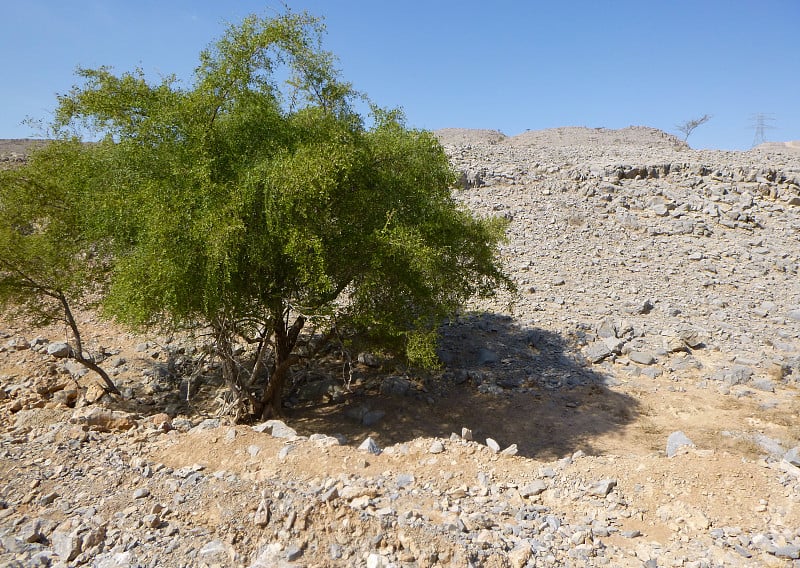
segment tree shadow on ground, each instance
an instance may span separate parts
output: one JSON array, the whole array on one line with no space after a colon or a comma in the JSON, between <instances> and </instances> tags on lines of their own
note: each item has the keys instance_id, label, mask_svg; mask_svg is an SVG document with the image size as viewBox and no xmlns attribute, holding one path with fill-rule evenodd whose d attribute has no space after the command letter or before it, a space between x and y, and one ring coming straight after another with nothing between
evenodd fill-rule
<instances>
[{"instance_id":1,"label":"tree shadow on ground","mask_svg":"<svg viewBox=\"0 0 800 568\"><path fill-rule=\"evenodd\" d=\"M517 443L519 455L541 459L556 459L580 450L592 455L603 451L592 442L602 436L618 432L638 416L638 402L631 397L609 389L607 385L609 378L587 367L577 349L570 346L565 338L546 329L521 327L509 316L487 313L463 316L443 327L440 354L445 369L435 377L426 379L375 373L364 367L358 368L355 383L359 386L341 402L298 406L288 411L287 419L302 435L342 433L355 445L370 435L383 447L421 437L446 438L466 427L472 429L475 440L482 442L488 437L495 439L502 447Z\"/></svg>"}]
</instances>

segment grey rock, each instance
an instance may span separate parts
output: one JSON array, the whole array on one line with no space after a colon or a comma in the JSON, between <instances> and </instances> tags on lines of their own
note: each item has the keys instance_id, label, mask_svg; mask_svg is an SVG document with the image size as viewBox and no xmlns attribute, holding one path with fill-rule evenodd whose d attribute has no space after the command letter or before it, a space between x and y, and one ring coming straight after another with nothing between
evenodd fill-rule
<instances>
[{"instance_id":1,"label":"grey rock","mask_svg":"<svg viewBox=\"0 0 800 568\"><path fill-rule=\"evenodd\" d=\"M412 389L412 383L407 377L395 376L384 377L381 383L380 389L381 395L392 396L406 396Z\"/></svg>"},{"instance_id":2,"label":"grey rock","mask_svg":"<svg viewBox=\"0 0 800 568\"><path fill-rule=\"evenodd\" d=\"M361 419L362 424L366 426L372 426L378 423L384 418L385 414L384 410L371 410L364 413Z\"/></svg>"},{"instance_id":3,"label":"grey rock","mask_svg":"<svg viewBox=\"0 0 800 568\"><path fill-rule=\"evenodd\" d=\"M371 437L367 437L359 446L358 449L375 455L380 455L381 450L375 441Z\"/></svg>"},{"instance_id":4,"label":"grey rock","mask_svg":"<svg viewBox=\"0 0 800 568\"><path fill-rule=\"evenodd\" d=\"M647 367L641 370L641 375L647 377L651 379L655 379L663 374L663 370L659 368L655 367Z\"/></svg>"},{"instance_id":5,"label":"grey rock","mask_svg":"<svg viewBox=\"0 0 800 568\"><path fill-rule=\"evenodd\" d=\"M737 553L745 558L752 558L752 554L750 551L738 544L733 544L733 548Z\"/></svg>"},{"instance_id":6,"label":"grey rock","mask_svg":"<svg viewBox=\"0 0 800 568\"><path fill-rule=\"evenodd\" d=\"M150 493L149 489L143 487L135 490L133 494L133 498L136 499L140 499L148 497Z\"/></svg>"},{"instance_id":7,"label":"grey rock","mask_svg":"<svg viewBox=\"0 0 800 568\"><path fill-rule=\"evenodd\" d=\"M754 373L753 369L744 365L734 365L732 368L720 369L713 374L711 378L715 380L719 380L724 382L731 386L747 383L750 380Z\"/></svg>"},{"instance_id":8,"label":"grey rock","mask_svg":"<svg viewBox=\"0 0 800 568\"><path fill-rule=\"evenodd\" d=\"M30 546L28 543L24 543L21 539L8 536L0 538L0 552L6 552L16 554L22 554L30 550Z\"/></svg>"},{"instance_id":9,"label":"grey rock","mask_svg":"<svg viewBox=\"0 0 800 568\"><path fill-rule=\"evenodd\" d=\"M618 338L617 332L618 333L616 324L609 318L605 318L597 327L596 332L599 338L603 339L612 338Z\"/></svg>"},{"instance_id":10,"label":"grey rock","mask_svg":"<svg viewBox=\"0 0 800 568\"><path fill-rule=\"evenodd\" d=\"M70 375L77 379L82 377L88 374L89 369L82 364L75 360L71 359L67 359L67 360L63 362L63 367L68 371Z\"/></svg>"},{"instance_id":11,"label":"grey rock","mask_svg":"<svg viewBox=\"0 0 800 568\"><path fill-rule=\"evenodd\" d=\"M78 528L72 530L68 528L57 528L52 534L50 538L53 550L63 562L68 562L74 559L81 553L82 541L80 537Z\"/></svg>"},{"instance_id":12,"label":"grey rock","mask_svg":"<svg viewBox=\"0 0 800 568\"><path fill-rule=\"evenodd\" d=\"M485 348L481 348L477 355L477 365L493 365L499 361L499 356L493 351L489 349Z\"/></svg>"},{"instance_id":13,"label":"grey rock","mask_svg":"<svg viewBox=\"0 0 800 568\"><path fill-rule=\"evenodd\" d=\"M388 568L392 565L387 557L376 553L370 553L367 558L366 564L367 568Z\"/></svg>"},{"instance_id":14,"label":"grey rock","mask_svg":"<svg viewBox=\"0 0 800 568\"><path fill-rule=\"evenodd\" d=\"M434 440L431 444L428 450L429 453L434 454L438 454L444 452L444 446L442 442L438 440Z\"/></svg>"},{"instance_id":15,"label":"grey rock","mask_svg":"<svg viewBox=\"0 0 800 568\"><path fill-rule=\"evenodd\" d=\"M290 545L285 552L286 559L290 562L292 562L300 558L303 554L303 549L296 545Z\"/></svg>"},{"instance_id":16,"label":"grey rock","mask_svg":"<svg viewBox=\"0 0 800 568\"><path fill-rule=\"evenodd\" d=\"M612 353L616 354L620 354L626 342L624 339L613 337L606 337L601 339L601 340L608 348Z\"/></svg>"},{"instance_id":17,"label":"grey rock","mask_svg":"<svg viewBox=\"0 0 800 568\"><path fill-rule=\"evenodd\" d=\"M270 506L270 502L264 497L262 497L254 515L254 523L255 525L263 528L269 524L271 512Z\"/></svg>"},{"instance_id":18,"label":"grey rock","mask_svg":"<svg viewBox=\"0 0 800 568\"><path fill-rule=\"evenodd\" d=\"M225 543L219 540L214 540L206 543L198 552L198 556L207 564L217 563L227 565L232 559L231 551Z\"/></svg>"},{"instance_id":19,"label":"grey rock","mask_svg":"<svg viewBox=\"0 0 800 568\"><path fill-rule=\"evenodd\" d=\"M800 309L794 309L787 312L787 316L788 318L796 321L800 321Z\"/></svg>"},{"instance_id":20,"label":"grey rock","mask_svg":"<svg viewBox=\"0 0 800 568\"><path fill-rule=\"evenodd\" d=\"M589 494L604 497L608 495L614 488L617 484L617 479L604 479L594 484L588 491Z\"/></svg>"},{"instance_id":21,"label":"grey rock","mask_svg":"<svg viewBox=\"0 0 800 568\"><path fill-rule=\"evenodd\" d=\"M781 558L794 559L800 559L800 546L789 544L791 545L780 546L776 546L773 554L777 557Z\"/></svg>"},{"instance_id":22,"label":"grey rock","mask_svg":"<svg viewBox=\"0 0 800 568\"><path fill-rule=\"evenodd\" d=\"M17 536L25 543L37 543L45 541L46 538L42 531L42 520L38 518L35 518L24 524L20 529Z\"/></svg>"},{"instance_id":23,"label":"grey rock","mask_svg":"<svg viewBox=\"0 0 800 568\"><path fill-rule=\"evenodd\" d=\"M329 557L333 560L338 560L342 558L343 554L343 550L342 546L336 543L332 543L329 548Z\"/></svg>"},{"instance_id":24,"label":"grey rock","mask_svg":"<svg viewBox=\"0 0 800 568\"><path fill-rule=\"evenodd\" d=\"M371 353L362 352L358 354L357 359L358 362L364 365L375 368L380 367L381 363L380 358L375 355Z\"/></svg>"},{"instance_id":25,"label":"grey rock","mask_svg":"<svg viewBox=\"0 0 800 568\"><path fill-rule=\"evenodd\" d=\"M211 418L209 419L205 419L195 426L193 430L203 430L214 429L219 428L221 423L219 418Z\"/></svg>"},{"instance_id":26,"label":"grey rock","mask_svg":"<svg viewBox=\"0 0 800 568\"><path fill-rule=\"evenodd\" d=\"M51 504L60 496L56 491L46 493L39 498L39 504L46 506Z\"/></svg>"},{"instance_id":27,"label":"grey rock","mask_svg":"<svg viewBox=\"0 0 800 568\"><path fill-rule=\"evenodd\" d=\"M402 489L410 486L414 484L416 480L415 479L414 475L410 474L399 474L396 479L396 485L398 489Z\"/></svg>"},{"instance_id":28,"label":"grey rock","mask_svg":"<svg viewBox=\"0 0 800 568\"><path fill-rule=\"evenodd\" d=\"M462 429L461 438L466 441L472 441L473 439L473 433L471 429L464 427L462 427Z\"/></svg>"},{"instance_id":29,"label":"grey rock","mask_svg":"<svg viewBox=\"0 0 800 568\"><path fill-rule=\"evenodd\" d=\"M678 338L686 344L689 348L694 349L698 349L703 346L703 340L702 336L698 331L691 329L683 329L678 332Z\"/></svg>"},{"instance_id":30,"label":"grey rock","mask_svg":"<svg viewBox=\"0 0 800 568\"><path fill-rule=\"evenodd\" d=\"M56 342L48 344L46 353L56 358L66 358L71 356L72 350L69 344L65 342Z\"/></svg>"},{"instance_id":31,"label":"grey rock","mask_svg":"<svg viewBox=\"0 0 800 568\"><path fill-rule=\"evenodd\" d=\"M639 315L648 314L655 307L650 300L643 300L645 301L629 304L625 307L625 311L629 314L634 315Z\"/></svg>"},{"instance_id":32,"label":"grey rock","mask_svg":"<svg viewBox=\"0 0 800 568\"><path fill-rule=\"evenodd\" d=\"M648 351L632 351L628 353L628 358L632 361L644 365L651 365L655 363L656 359L653 353Z\"/></svg>"},{"instance_id":33,"label":"grey rock","mask_svg":"<svg viewBox=\"0 0 800 568\"><path fill-rule=\"evenodd\" d=\"M281 420L269 420L263 424L266 425L266 429L269 429L272 436L278 438L293 438L297 436L297 431L288 426ZM257 426L261 427L262 425Z\"/></svg>"},{"instance_id":34,"label":"grey rock","mask_svg":"<svg viewBox=\"0 0 800 568\"><path fill-rule=\"evenodd\" d=\"M123 552L110 552L101 554L96 557L95 558L92 564L92 568L132 568L138 565L136 558L131 551L125 551Z\"/></svg>"},{"instance_id":35,"label":"grey rock","mask_svg":"<svg viewBox=\"0 0 800 568\"><path fill-rule=\"evenodd\" d=\"M543 480L537 479L525 485L519 489L519 492L522 497L527 497L540 495L542 493L547 489L547 484Z\"/></svg>"},{"instance_id":36,"label":"grey rock","mask_svg":"<svg viewBox=\"0 0 800 568\"><path fill-rule=\"evenodd\" d=\"M797 467L800 467L800 445L791 449L784 455L784 459L789 463Z\"/></svg>"},{"instance_id":37,"label":"grey rock","mask_svg":"<svg viewBox=\"0 0 800 568\"><path fill-rule=\"evenodd\" d=\"M278 458L281 459L285 459L290 453L296 449L296 446L293 444L286 444L288 445L284 445L279 451L278 454Z\"/></svg>"},{"instance_id":38,"label":"grey rock","mask_svg":"<svg viewBox=\"0 0 800 568\"><path fill-rule=\"evenodd\" d=\"M297 565L287 562L283 556L283 545L279 542L269 544L263 547L256 553L252 563L250 564L249 568L289 568ZM229 561L221 563L223 565L228 565Z\"/></svg>"},{"instance_id":39,"label":"grey rock","mask_svg":"<svg viewBox=\"0 0 800 568\"><path fill-rule=\"evenodd\" d=\"M694 443L681 431L676 431L671 433L667 440L666 449L667 457L674 457L682 447L694 447Z\"/></svg>"},{"instance_id":40,"label":"grey rock","mask_svg":"<svg viewBox=\"0 0 800 568\"><path fill-rule=\"evenodd\" d=\"M775 386L772 380L764 378L754 379L750 384L751 387L765 392L775 392Z\"/></svg>"},{"instance_id":41,"label":"grey rock","mask_svg":"<svg viewBox=\"0 0 800 568\"><path fill-rule=\"evenodd\" d=\"M589 361L593 363L599 363L613 354L612 351L603 340L593 342L585 347L583 350L584 354Z\"/></svg>"},{"instance_id":42,"label":"grey rock","mask_svg":"<svg viewBox=\"0 0 800 568\"><path fill-rule=\"evenodd\" d=\"M34 567L48 567L52 565L55 559L55 554L50 550L46 549L35 553L31 556L29 566Z\"/></svg>"},{"instance_id":43,"label":"grey rock","mask_svg":"<svg viewBox=\"0 0 800 568\"><path fill-rule=\"evenodd\" d=\"M753 441L766 452L774 456L779 457L784 455L786 451L779 441L760 433L753 436Z\"/></svg>"},{"instance_id":44,"label":"grey rock","mask_svg":"<svg viewBox=\"0 0 800 568\"><path fill-rule=\"evenodd\" d=\"M501 450L499 445L495 440L491 438L487 438L486 440L486 444L493 453L497 453Z\"/></svg>"}]
</instances>

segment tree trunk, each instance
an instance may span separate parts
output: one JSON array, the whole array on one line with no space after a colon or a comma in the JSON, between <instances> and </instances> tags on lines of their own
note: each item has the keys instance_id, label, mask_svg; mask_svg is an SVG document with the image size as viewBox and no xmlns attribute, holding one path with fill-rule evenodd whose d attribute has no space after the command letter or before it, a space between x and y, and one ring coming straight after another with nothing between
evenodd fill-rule
<instances>
[{"instance_id":1,"label":"tree trunk","mask_svg":"<svg viewBox=\"0 0 800 568\"><path fill-rule=\"evenodd\" d=\"M299 358L292 354L300 333L306 321L302 315L297 318L291 327L287 327L285 308L281 305L272 311L275 358L272 372L262 397L261 406L261 418L265 419L282 415L282 395L284 386L291 367L298 362Z\"/></svg>"},{"instance_id":2,"label":"tree trunk","mask_svg":"<svg viewBox=\"0 0 800 568\"><path fill-rule=\"evenodd\" d=\"M217 319L213 325L215 334L216 350L222 361L222 369L223 379L228 389L235 398L234 418L237 422L242 417L255 410L256 402L249 391L249 384L244 384L243 378L239 362L234 354L234 348L232 332L223 320Z\"/></svg>"},{"instance_id":3,"label":"tree trunk","mask_svg":"<svg viewBox=\"0 0 800 568\"><path fill-rule=\"evenodd\" d=\"M105 371L92 360L85 357L83 353L82 342L80 332L70 308L69 303L63 294L59 293L57 296L63 308L66 322L70 328L75 342L75 347L72 357L83 366L99 375L104 382L106 391L121 396L121 393Z\"/></svg>"}]
</instances>

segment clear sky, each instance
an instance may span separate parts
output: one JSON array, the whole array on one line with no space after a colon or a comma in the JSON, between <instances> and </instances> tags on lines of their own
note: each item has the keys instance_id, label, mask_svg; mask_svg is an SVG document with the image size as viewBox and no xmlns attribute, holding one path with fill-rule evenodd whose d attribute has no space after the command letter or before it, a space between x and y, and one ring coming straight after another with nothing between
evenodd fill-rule
<instances>
[{"instance_id":1,"label":"clear sky","mask_svg":"<svg viewBox=\"0 0 800 568\"><path fill-rule=\"evenodd\" d=\"M383 107L404 107L410 126L431 129L453 127L497 129L509 135L550 127L575 126L617 128L643 124L675 133L677 124L709 113L713 119L695 131L688 141L695 148L748 149L755 139L754 115L764 113L767 140L800 140L800 0L286 0L293 11L306 10L325 18L328 30L325 47L337 55L344 77ZM275 0L6 0L0 10L0 52L2 56L0 88L0 138L34 137L37 132L20 123L27 117L48 120L58 93L65 93L75 83L74 68L110 65L119 73L141 66L153 79L172 73L190 82L199 51L221 35L227 23L236 23L246 14L275 14L283 4Z\"/></svg>"}]
</instances>

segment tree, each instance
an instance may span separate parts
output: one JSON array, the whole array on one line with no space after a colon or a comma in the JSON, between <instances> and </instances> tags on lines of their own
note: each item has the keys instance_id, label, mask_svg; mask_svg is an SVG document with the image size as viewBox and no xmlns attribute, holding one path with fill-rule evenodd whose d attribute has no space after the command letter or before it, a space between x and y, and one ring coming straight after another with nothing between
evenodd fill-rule
<instances>
[{"instance_id":1,"label":"tree","mask_svg":"<svg viewBox=\"0 0 800 568\"><path fill-rule=\"evenodd\" d=\"M712 118L711 115L706 114L701 117L686 121L677 125L676 126L677 130L684 135L684 142L688 141L688 138L696 128L706 123Z\"/></svg>"},{"instance_id":2,"label":"tree","mask_svg":"<svg viewBox=\"0 0 800 568\"><path fill-rule=\"evenodd\" d=\"M25 168L0 172L0 308L12 307L39 325L60 320L64 322L72 339L69 356L101 377L107 391L120 394L110 377L84 349L81 333L73 312L73 306L83 303L90 303L88 299L103 280L104 264L96 254L85 230L86 215L92 206L84 201L85 195L72 190L85 184L86 164L82 159L82 147L73 140L47 147L37 152Z\"/></svg>"},{"instance_id":3,"label":"tree","mask_svg":"<svg viewBox=\"0 0 800 568\"><path fill-rule=\"evenodd\" d=\"M355 336L390 350L404 351L412 363L433 363L436 328L442 319L474 294L486 295L511 284L498 265L497 252L504 226L499 219L477 219L457 204L451 193L456 177L444 152L431 133L406 128L401 112L371 108L370 124L353 109L358 94L337 75L333 55L320 49L323 28L318 18L289 12L273 19L247 18L201 54L193 85L183 89L172 76L153 85L140 70L116 76L107 68L79 70L83 83L60 97L54 126L59 140L51 146L73 148L79 157L63 182L70 193L92 201L87 220L74 224L84 251L89 243L108 264L101 276L104 312L134 326L162 325L171 329L208 328L238 415L268 416L280 413L282 392L292 367L335 338ZM98 142L80 145L69 138L88 128ZM236 347L245 341L255 347L248 361Z\"/></svg>"}]
</instances>

